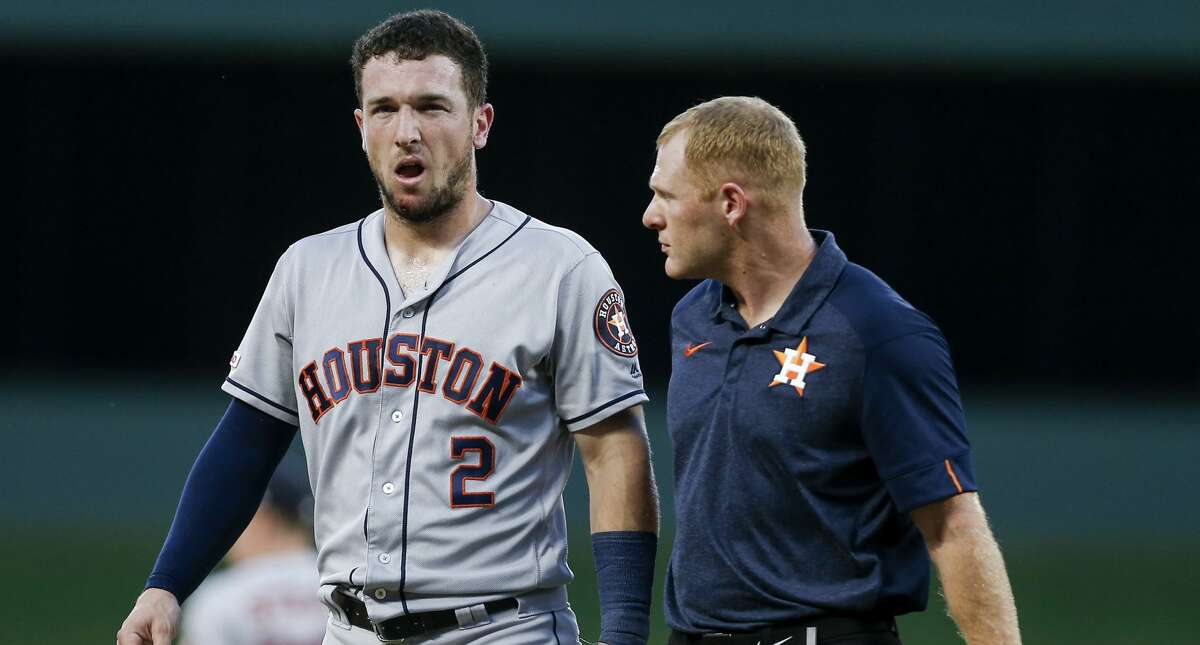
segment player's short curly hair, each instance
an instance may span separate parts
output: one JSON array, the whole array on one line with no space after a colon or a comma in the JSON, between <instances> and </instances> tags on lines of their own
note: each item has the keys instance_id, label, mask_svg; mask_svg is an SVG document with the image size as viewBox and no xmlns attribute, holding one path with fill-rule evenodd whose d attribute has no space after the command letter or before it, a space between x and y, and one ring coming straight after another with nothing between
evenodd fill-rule
<instances>
[{"instance_id":1,"label":"player's short curly hair","mask_svg":"<svg viewBox=\"0 0 1200 645\"><path fill-rule=\"evenodd\" d=\"M675 135L685 131L689 135L684 153L688 171L699 187L714 194L720 182L733 180L759 186L771 193L795 191L802 194L806 179L805 145L791 119L777 107L760 98L738 96L717 98L695 106L678 115L663 127L657 141L660 147Z\"/></svg>"},{"instance_id":2,"label":"player's short curly hair","mask_svg":"<svg viewBox=\"0 0 1200 645\"><path fill-rule=\"evenodd\" d=\"M395 14L366 32L355 43L350 61L353 70L356 95L360 104L362 103L362 73L367 62L373 58L391 55L400 60L422 60L428 56L438 54L443 55L455 62L460 69L464 92L472 105L482 105L486 99L488 61L481 42L470 27L444 12L433 10L421 10Z\"/></svg>"}]
</instances>

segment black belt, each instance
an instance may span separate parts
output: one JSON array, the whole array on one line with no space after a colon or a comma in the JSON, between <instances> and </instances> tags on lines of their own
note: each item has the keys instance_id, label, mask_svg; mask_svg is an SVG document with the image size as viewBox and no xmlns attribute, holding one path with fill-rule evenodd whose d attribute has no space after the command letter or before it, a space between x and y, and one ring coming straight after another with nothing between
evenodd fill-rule
<instances>
[{"instance_id":1,"label":"black belt","mask_svg":"<svg viewBox=\"0 0 1200 645\"><path fill-rule=\"evenodd\" d=\"M672 630L669 644L674 645L702 642L713 645L732 645L743 642L752 643L764 639L794 636L802 638L807 627L815 627L819 641L853 634L888 631L898 635L898 630L894 618L859 618L840 616L825 616L805 620L771 625L753 632L723 633L686 633Z\"/></svg>"},{"instance_id":2,"label":"black belt","mask_svg":"<svg viewBox=\"0 0 1200 645\"><path fill-rule=\"evenodd\" d=\"M428 632L459 625L455 610L451 609L398 616L376 623L370 620L364 603L347 591L339 589L332 594L332 599L346 615L349 623L354 626L374 632L381 642L397 641ZM490 614L519 607L516 598L508 598L482 604L486 611Z\"/></svg>"}]
</instances>

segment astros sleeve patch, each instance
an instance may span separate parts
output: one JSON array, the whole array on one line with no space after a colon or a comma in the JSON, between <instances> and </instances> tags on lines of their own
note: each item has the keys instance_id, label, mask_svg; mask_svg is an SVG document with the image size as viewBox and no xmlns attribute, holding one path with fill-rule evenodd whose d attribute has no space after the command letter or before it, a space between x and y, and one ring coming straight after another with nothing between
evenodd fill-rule
<instances>
[{"instance_id":1,"label":"astros sleeve patch","mask_svg":"<svg viewBox=\"0 0 1200 645\"><path fill-rule=\"evenodd\" d=\"M646 401L637 357L638 349L623 296L606 262L598 253L592 253L566 274L559 285L556 325L552 357L555 400L559 417L568 430L574 431L591 426L629 407Z\"/></svg>"},{"instance_id":2,"label":"astros sleeve patch","mask_svg":"<svg viewBox=\"0 0 1200 645\"><path fill-rule=\"evenodd\" d=\"M596 336L607 349L621 356L630 357L636 356L638 351L637 341L634 337L625 307L624 298L616 289L609 289L601 298L595 308L594 327Z\"/></svg>"}]
</instances>

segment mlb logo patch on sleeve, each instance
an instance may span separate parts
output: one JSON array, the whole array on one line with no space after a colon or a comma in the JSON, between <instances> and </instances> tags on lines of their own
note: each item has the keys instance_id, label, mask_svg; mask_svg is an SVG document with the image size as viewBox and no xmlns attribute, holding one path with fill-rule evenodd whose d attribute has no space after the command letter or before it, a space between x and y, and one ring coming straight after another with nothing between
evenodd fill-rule
<instances>
[{"instance_id":1,"label":"mlb logo patch on sleeve","mask_svg":"<svg viewBox=\"0 0 1200 645\"><path fill-rule=\"evenodd\" d=\"M601 298L596 308L594 318L594 326L596 335L602 344L611 351L621 356L631 357L636 355L638 351L637 343L633 335L625 308L623 296L615 289L610 289Z\"/></svg>"},{"instance_id":2,"label":"mlb logo patch on sleeve","mask_svg":"<svg viewBox=\"0 0 1200 645\"><path fill-rule=\"evenodd\" d=\"M240 353L235 350L232 355L229 364L231 368L236 368L240 361Z\"/></svg>"}]
</instances>

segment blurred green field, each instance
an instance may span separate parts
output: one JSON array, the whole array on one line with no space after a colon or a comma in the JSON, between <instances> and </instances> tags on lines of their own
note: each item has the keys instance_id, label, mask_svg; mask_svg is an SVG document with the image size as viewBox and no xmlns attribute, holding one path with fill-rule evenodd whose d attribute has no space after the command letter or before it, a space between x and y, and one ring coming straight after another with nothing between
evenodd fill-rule
<instances>
[{"instance_id":1,"label":"blurred green field","mask_svg":"<svg viewBox=\"0 0 1200 645\"><path fill-rule=\"evenodd\" d=\"M1194 550L1185 545L1147 551L1138 545L1132 544L1116 549L1077 548L1070 545L1041 548L1035 545L1008 546L1006 556L1018 603L1025 644L1159 645L1195 642L1193 624L1197 566L1200 561ZM962 645L934 582L928 611L899 618L900 631L905 645ZM584 639L595 642L599 627L590 556L576 555L572 561L577 577L571 588L571 602L579 617ZM656 578L654 626L651 643L665 643L668 632L662 617L662 582L667 553L665 546L659 554L660 575ZM1109 606L1117 610L1100 610Z\"/></svg>"},{"instance_id":2,"label":"blurred green field","mask_svg":"<svg viewBox=\"0 0 1200 645\"><path fill-rule=\"evenodd\" d=\"M1115 645L1194 643L1193 603L1196 598L1197 554L1188 545L1154 546L1133 543L1105 549L1068 545L1007 545L1006 554L1018 600L1025 643ZM83 535L20 535L26 526L5 537L5 586L0 598L7 628L0 635L0 643L7 645L48 645L113 643L113 635L138 592L158 548L159 536ZM573 535L572 566L578 577L571 587L571 600L586 639L594 642L599 630L591 562L585 531ZM934 589L929 611L900 619L901 632L906 645L936 645L960 643ZM656 585L653 643L665 642L666 629L661 616L661 574ZM659 557L660 573L668 555L665 542Z\"/></svg>"}]
</instances>

